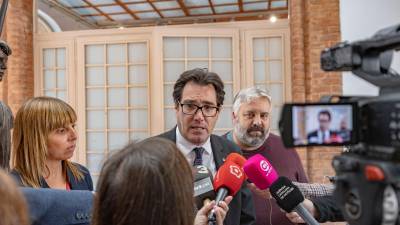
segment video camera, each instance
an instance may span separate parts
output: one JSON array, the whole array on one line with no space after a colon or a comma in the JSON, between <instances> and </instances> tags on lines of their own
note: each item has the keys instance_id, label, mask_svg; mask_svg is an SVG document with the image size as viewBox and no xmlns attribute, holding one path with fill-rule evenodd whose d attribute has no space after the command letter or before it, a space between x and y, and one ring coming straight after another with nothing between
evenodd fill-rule
<instances>
[{"instance_id":1,"label":"video camera","mask_svg":"<svg viewBox=\"0 0 400 225\"><path fill-rule=\"evenodd\" d=\"M399 207L400 197L400 75L390 68L394 51L400 51L400 24L379 31L370 39L350 43L343 42L321 52L321 68L326 71L351 71L355 74L380 88L379 97L354 97L332 96L319 103L285 104L282 111L279 127L284 144L288 147L311 146L347 146L347 151L338 156L334 157L332 164L336 172L334 196L338 203L347 222L352 225L374 225L378 224L393 225L400 225Z\"/></svg>"}]
</instances>

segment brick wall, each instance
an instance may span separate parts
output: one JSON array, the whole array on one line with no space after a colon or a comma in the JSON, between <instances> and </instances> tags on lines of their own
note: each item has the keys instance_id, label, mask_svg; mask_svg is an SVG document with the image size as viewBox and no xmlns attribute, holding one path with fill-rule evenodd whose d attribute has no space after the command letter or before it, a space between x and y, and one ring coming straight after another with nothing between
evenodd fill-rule
<instances>
[{"instance_id":1,"label":"brick wall","mask_svg":"<svg viewBox=\"0 0 400 225\"><path fill-rule=\"evenodd\" d=\"M319 100L322 95L339 95L342 91L342 82L340 73L329 73L323 72L320 68L320 53L323 49L336 43L340 40L339 0L289 0L292 59L292 91L293 101L298 102L314 102ZM299 148L298 151L306 169L311 182L326 182L325 175L333 175L334 172L331 166L331 158L341 152L341 148L313 147L315 148Z\"/></svg>"},{"instance_id":2,"label":"brick wall","mask_svg":"<svg viewBox=\"0 0 400 225\"><path fill-rule=\"evenodd\" d=\"M6 76L1 83L0 88L0 96L1 100L7 103L15 113L23 102L34 95L34 82L33 59L33 0L11 0L9 3L4 26L2 34L2 38L9 44L12 49L12 54L8 60L8 67Z\"/></svg>"}]
</instances>

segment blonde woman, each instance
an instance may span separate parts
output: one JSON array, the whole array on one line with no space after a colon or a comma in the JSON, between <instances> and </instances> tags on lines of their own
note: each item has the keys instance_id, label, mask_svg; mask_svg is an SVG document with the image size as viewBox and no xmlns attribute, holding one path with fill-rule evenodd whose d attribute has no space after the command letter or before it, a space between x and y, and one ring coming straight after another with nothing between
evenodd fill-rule
<instances>
[{"instance_id":1,"label":"blonde woman","mask_svg":"<svg viewBox=\"0 0 400 225\"><path fill-rule=\"evenodd\" d=\"M31 99L24 103L17 113L14 126L12 143L13 147L13 169L11 173L15 178L18 183L22 186L38 188L51 188L69 190L93 190L93 186L91 177L87 169L81 165L73 163L68 160L72 157L76 147L77 137L75 129L75 124L77 119L76 114L71 106L59 99L48 97L37 97Z\"/></svg>"}]
</instances>

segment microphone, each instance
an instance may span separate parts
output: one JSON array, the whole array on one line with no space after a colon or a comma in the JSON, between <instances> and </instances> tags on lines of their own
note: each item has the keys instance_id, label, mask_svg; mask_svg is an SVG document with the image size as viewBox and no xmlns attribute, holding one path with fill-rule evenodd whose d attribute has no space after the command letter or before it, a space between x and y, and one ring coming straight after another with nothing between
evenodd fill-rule
<instances>
[{"instance_id":1,"label":"microphone","mask_svg":"<svg viewBox=\"0 0 400 225\"><path fill-rule=\"evenodd\" d=\"M248 159L245 164L244 163L243 169L249 180L256 185L259 189L264 190L270 187L278 178L278 174L269 162L269 161L259 154L256 154Z\"/></svg>"},{"instance_id":2,"label":"microphone","mask_svg":"<svg viewBox=\"0 0 400 225\"><path fill-rule=\"evenodd\" d=\"M240 189L242 184L246 178L242 168L246 160L244 157L237 153L232 153L228 155L228 156L224 164L220 167L215 176L214 181L214 188L217 192L216 203L223 200L228 195L234 196Z\"/></svg>"},{"instance_id":3,"label":"microphone","mask_svg":"<svg viewBox=\"0 0 400 225\"><path fill-rule=\"evenodd\" d=\"M213 177L211 172L206 166L202 165L199 165L194 167L194 193L195 201L197 209L199 209L203 207L203 205L210 201L210 199L215 199L215 192L213 186Z\"/></svg>"},{"instance_id":4,"label":"microphone","mask_svg":"<svg viewBox=\"0 0 400 225\"><path fill-rule=\"evenodd\" d=\"M314 225L318 225L318 223L309 212L304 207L301 203L304 201L304 197L300 191L288 178L284 177L279 177L276 171L268 161L261 154L256 154L248 159L244 165L243 169L247 176L249 180L255 184L259 189L264 190L269 188L271 194L275 199L279 207L283 209L287 212L294 210L298 213L307 224Z\"/></svg>"},{"instance_id":5,"label":"microphone","mask_svg":"<svg viewBox=\"0 0 400 225\"><path fill-rule=\"evenodd\" d=\"M304 197L298 187L293 184L287 177L283 177L281 176L271 185L270 190L271 195L274 197L277 203L281 208L287 212L296 211L307 224L313 225L317 225L319 224L310 213L303 205Z\"/></svg>"},{"instance_id":6,"label":"microphone","mask_svg":"<svg viewBox=\"0 0 400 225\"><path fill-rule=\"evenodd\" d=\"M243 156L238 153L230 153L227 157L225 161L229 161L234 163L238 165L242 168L246 162L246 160Z\"/></svg>"},{"instance_id":7,"label":"microphone","mask_svg":"<svg viewBox=\"0 0 400 225\"><path fill-rule=\"evenodd\" d=\"M217 205L219 201L223 201L228 195L233 196L239 191L242 185L246 178L242 168L243 164L246 160L244 157L239 154L235 153L231 153L227 158L224 163L219 169L216 174L214 178L214 189L218 193L215 200ZM215 224L216 220L216 216L213 210L208 215L209 224Z\"/></svg>"}]
</instances>

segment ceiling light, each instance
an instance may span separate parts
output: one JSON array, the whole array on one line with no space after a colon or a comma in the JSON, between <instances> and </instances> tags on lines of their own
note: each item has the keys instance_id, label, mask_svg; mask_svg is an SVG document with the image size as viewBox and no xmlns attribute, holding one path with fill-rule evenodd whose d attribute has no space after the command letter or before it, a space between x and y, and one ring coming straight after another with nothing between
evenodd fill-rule
<instances>
[{"instance_id":1,"label":"ceiling light","mask_svg":"<svg viewBox=\"0 0 400 225\"><path fill-rule=\"evenodd\" d=\"M272 16L271 15L269 19L271 23L275 23L277 21L277 17L273 15Z\"/></svg>"}]
</instances>

